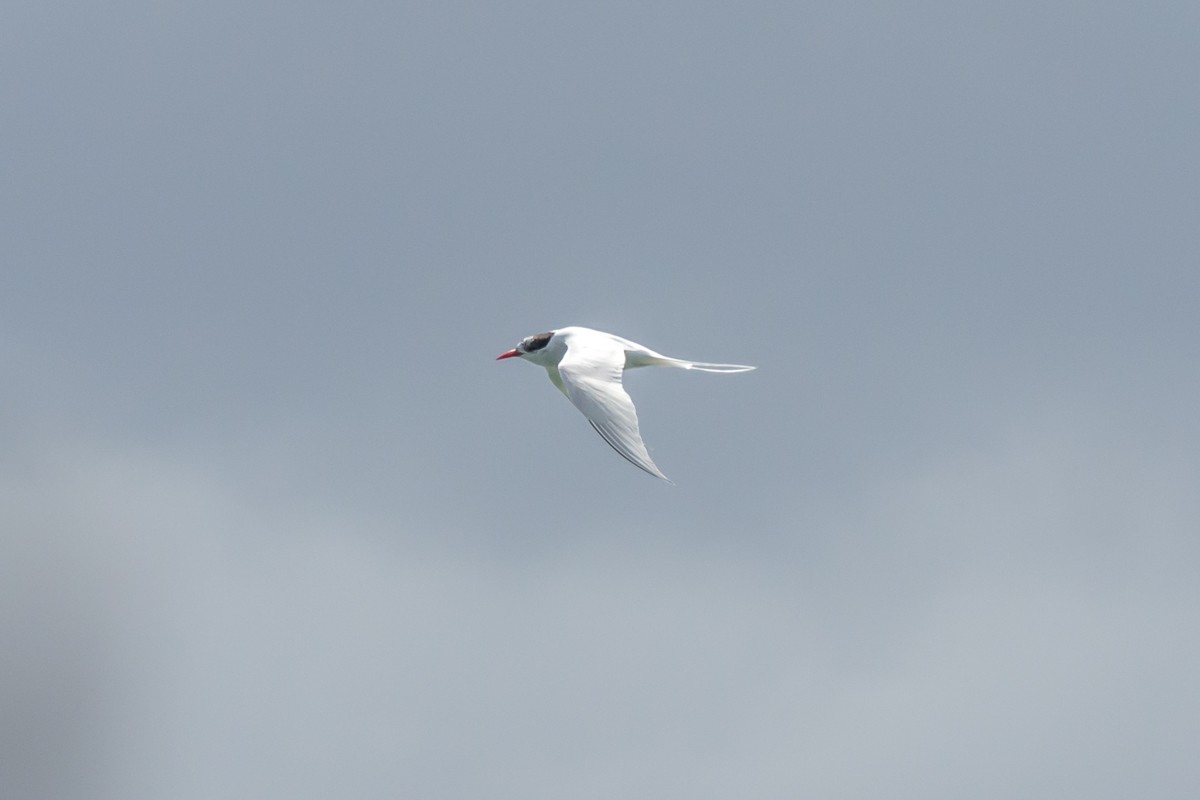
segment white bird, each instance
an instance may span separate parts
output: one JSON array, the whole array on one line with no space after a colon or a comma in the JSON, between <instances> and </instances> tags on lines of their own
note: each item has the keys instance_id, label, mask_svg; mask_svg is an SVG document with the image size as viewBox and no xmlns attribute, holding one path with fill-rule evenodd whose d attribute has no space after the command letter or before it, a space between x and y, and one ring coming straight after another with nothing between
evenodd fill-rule
<instances>
[{"instance_id":1,"label":"white bird","mask_svg":"<svg viewBox=\"0 0 1200 800\"><path fill-rule=\"evenodd\" d=\"M496 360L519 357L544 367L553 383L584 415L592 426L611 447L633 464L650 474L670 482L653 462L641 438L634 404L621 383L624 369L649 366L669 367L718 373L736 373L756 369L751 366L697 362L668 357L619 336L582 327L566 327L525 338L513 349L499 355Z\"/></svg>"}]
</instances>

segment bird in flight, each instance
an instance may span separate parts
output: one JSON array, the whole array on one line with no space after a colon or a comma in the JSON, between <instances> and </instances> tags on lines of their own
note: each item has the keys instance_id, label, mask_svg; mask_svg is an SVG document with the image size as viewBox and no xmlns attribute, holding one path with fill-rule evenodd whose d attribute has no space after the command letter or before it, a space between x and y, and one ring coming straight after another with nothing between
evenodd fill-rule
<instances>
[{"instance_id":1,"label":"bird in flight","mask_svg":"<svg viewBox=\"0 0 1200 800\"><path fill-rule=\"evenodd\" d=\"M640 367L668 367L717 373L734 373L754 370L752 366L687 361L662 355L639 344L615 335L582 327L566 327L526 337L514 348L499 355L496 360L518 357L544 367L553 383L584 415L592 426L613 449L637 467L654 476L670 482L652 460L641 437L634 404L622 384L623 370Z\"/></svg>"}]
</instances>

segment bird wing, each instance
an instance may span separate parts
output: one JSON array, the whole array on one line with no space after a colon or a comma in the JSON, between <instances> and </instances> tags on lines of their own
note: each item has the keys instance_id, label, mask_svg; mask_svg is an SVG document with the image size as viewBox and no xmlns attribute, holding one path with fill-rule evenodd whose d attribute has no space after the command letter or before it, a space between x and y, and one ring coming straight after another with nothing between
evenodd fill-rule
<instances>
[{"instance_id":1,"label":"bird wing","mask_svg":"<svg viewBox=\"0 0 1200 800\"><path fill-rule=\"evenodd\" d=\"M569 341L567 350L558 365L558 370L566 396L584 415L592 426L613 449L636 466L648 473L664 480L669 480L654 464L641 438L634 404L621 383L626 360L624 349L616 340L586 339L574 337Z\"/></svg>"}]
</instances>

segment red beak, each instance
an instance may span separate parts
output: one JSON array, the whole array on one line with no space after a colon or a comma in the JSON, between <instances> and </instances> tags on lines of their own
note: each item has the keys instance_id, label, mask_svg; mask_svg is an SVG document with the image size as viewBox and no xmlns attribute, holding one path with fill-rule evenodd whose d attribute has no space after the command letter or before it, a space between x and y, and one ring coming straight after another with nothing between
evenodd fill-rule
<instances>
[{"instance_id":1,"label":"red beak","mask_svg":"<svg viewBox=\"0 0 1200 800\"><path fill-rule=\"evenodd\" d=\"M517 357L522 354L516 349L512 349L498 356L495 360L500 360L508 358Z\"/></svg>"}]
</instances>

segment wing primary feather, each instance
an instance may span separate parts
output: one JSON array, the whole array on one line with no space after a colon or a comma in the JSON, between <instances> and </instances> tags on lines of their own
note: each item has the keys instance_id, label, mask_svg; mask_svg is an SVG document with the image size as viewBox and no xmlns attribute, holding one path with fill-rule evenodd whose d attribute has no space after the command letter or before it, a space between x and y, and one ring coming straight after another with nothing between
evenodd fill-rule
<instances>
[{"instance_id":1,"label":"wing primary feather","mask_svg":"<svg viewBox=\"0 0 1200 800\"><path fill-rule=\"evenodd\" d=\"M645 472L656 477L663 479L669 483L674 483L661 472L655 472L633 458L615 442L606 431L590 419L587 419L589 423L610 447L627 461Z\"/></svg>"}]
</instances>

